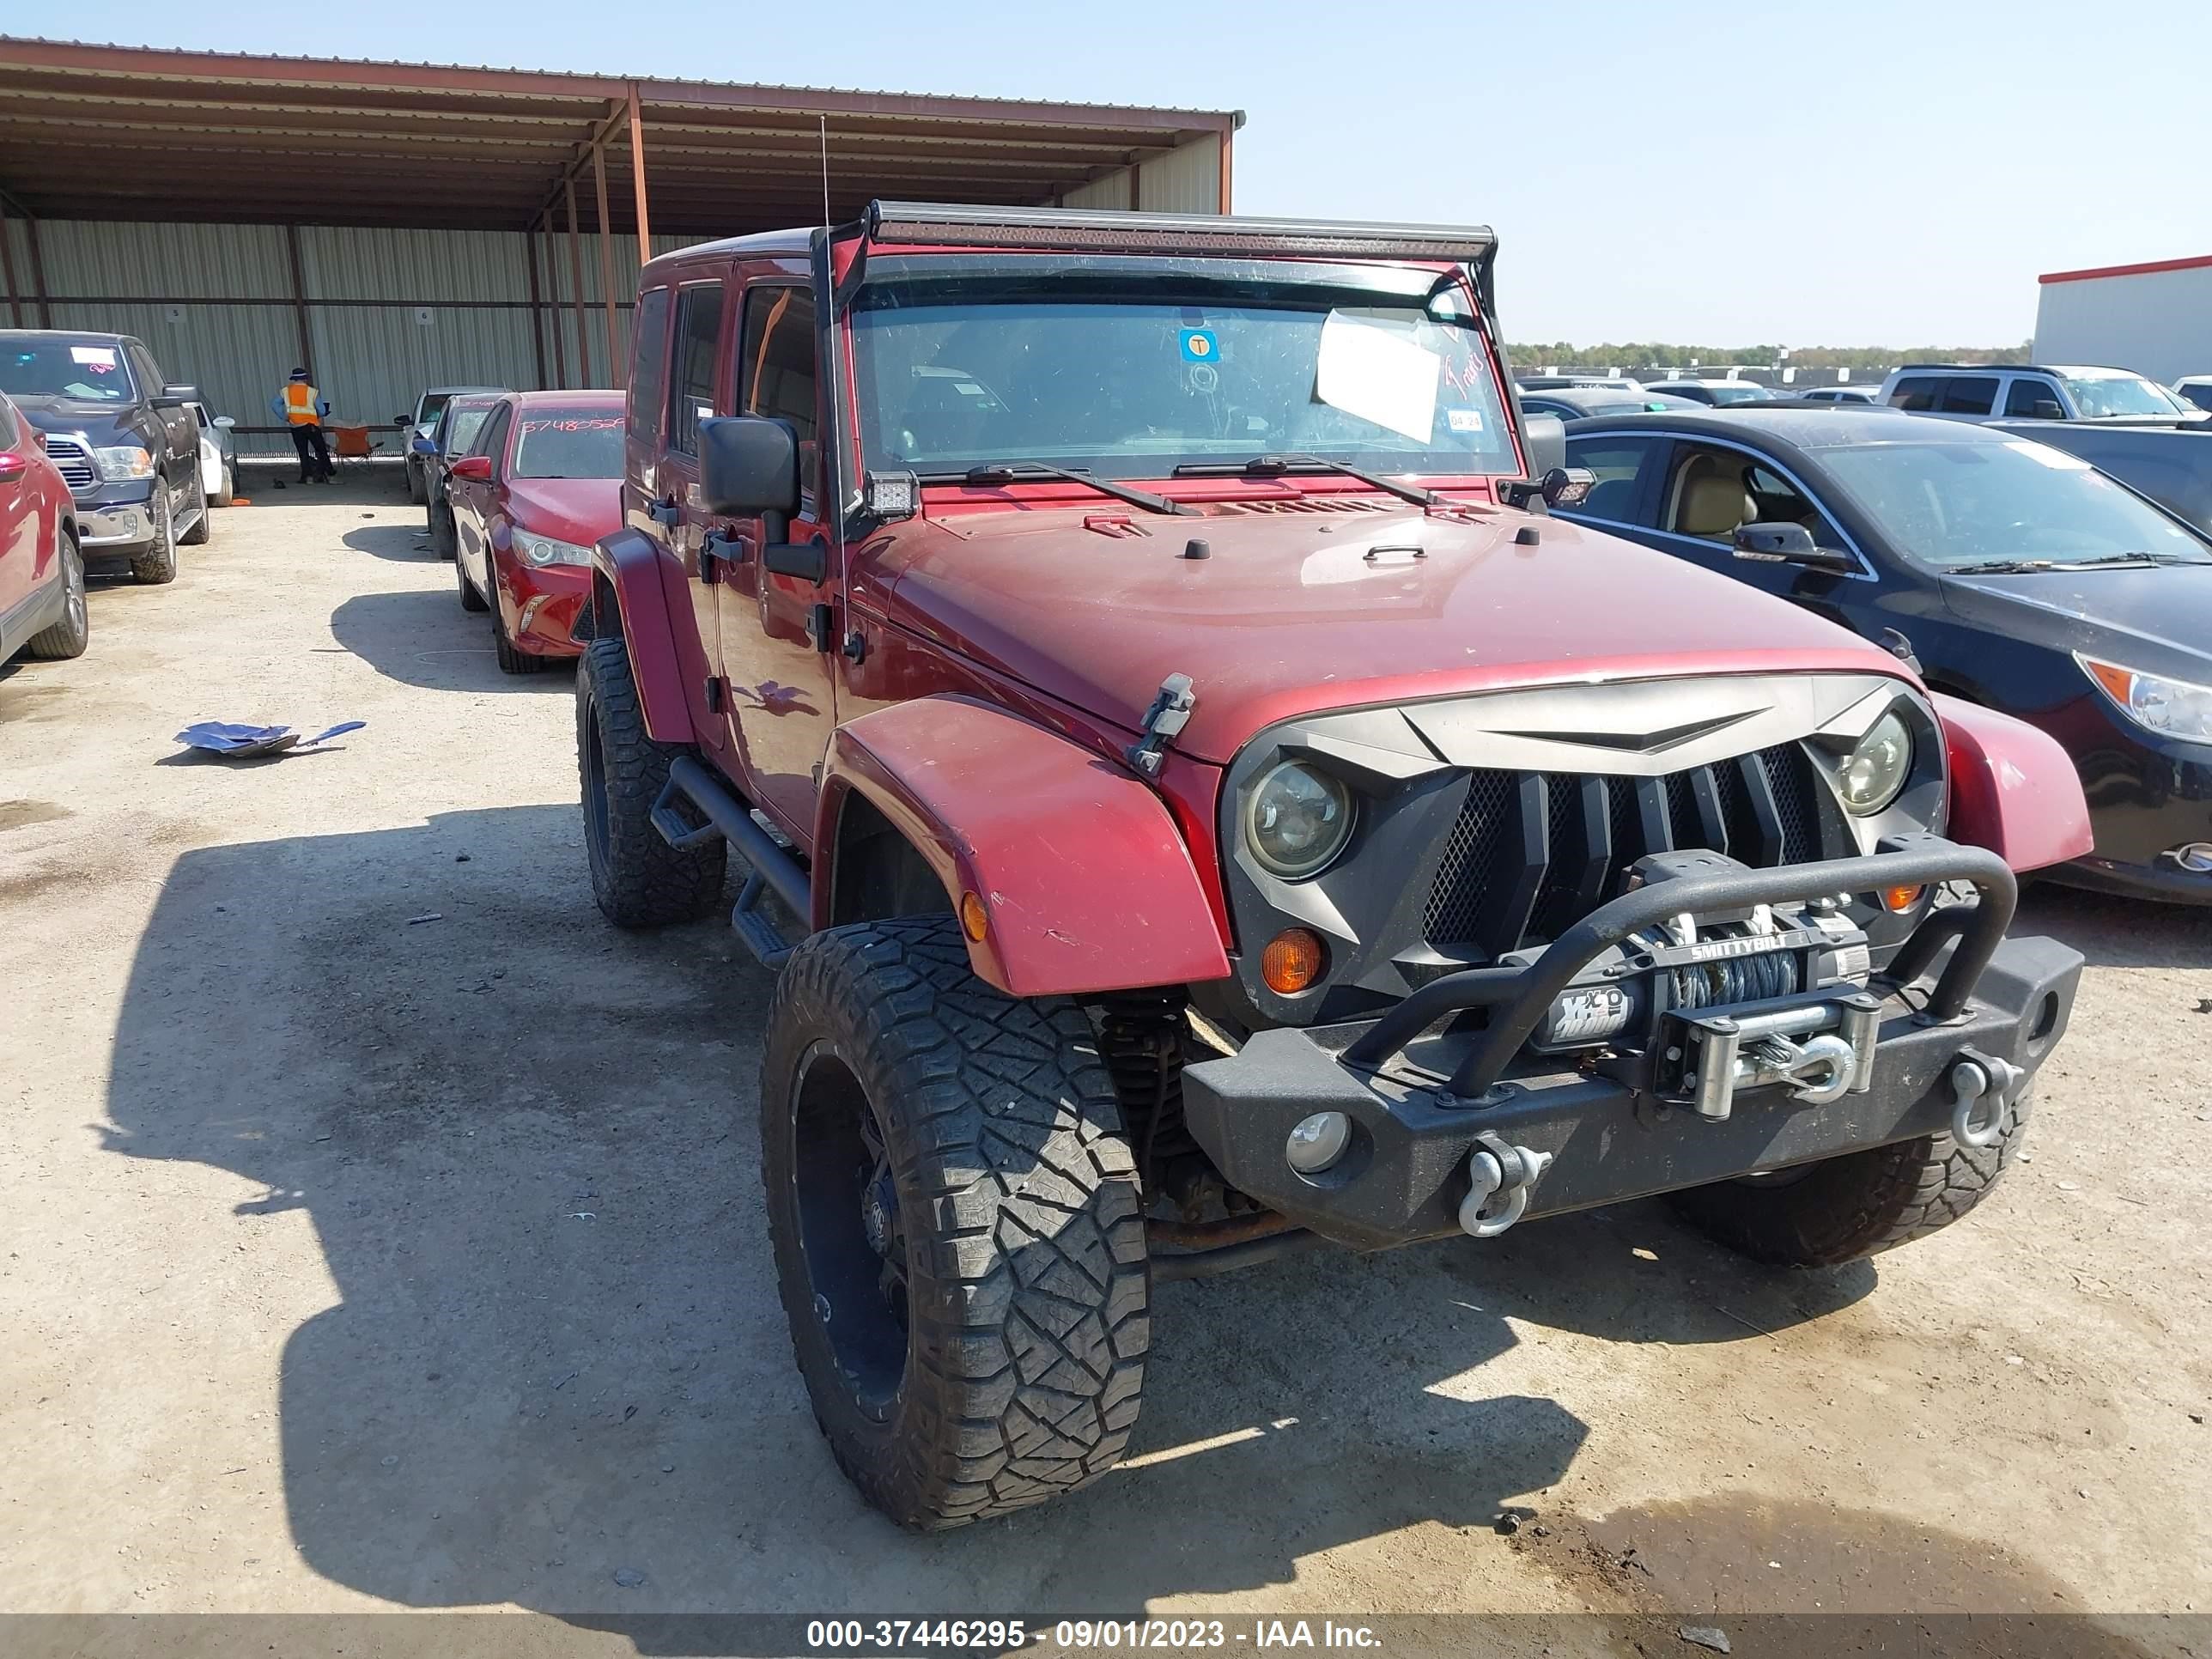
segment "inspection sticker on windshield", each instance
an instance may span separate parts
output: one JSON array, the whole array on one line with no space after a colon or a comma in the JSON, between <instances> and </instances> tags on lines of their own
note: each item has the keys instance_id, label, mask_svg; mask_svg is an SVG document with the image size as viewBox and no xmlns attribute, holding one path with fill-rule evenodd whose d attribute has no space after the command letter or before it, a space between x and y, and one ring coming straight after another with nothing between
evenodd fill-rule
<instances>
[{"instance_id":1,"label":"inspection sticker on windshield","mask_svg":"<svg viewBox=\"0 0 2212 1659\"><path fill-rule=\"evenodd\" d=\"M1434 425L1441 359L1404 335L1332 311L1323 324L1317 359L1316 395L1320 401L1425 444L1430 441Z\"/></svg>"},{"instance_id":2,"label":"inspection sticker on windshield","mask_svg":"<svg viewBox=\"0 0 2212 1659\"><path fill-rule=\"evenodd\" d=\"M113 368L118 362L115 348L74 345L70 348L72 360L76 364L104 368Z\"/></svg>"},{"instance_id":3,"label":"inspection sticker on windshield","mask_svg":"<svg viewBox=\"0 0 2212 1659\"><path fill-rule=\"evenodd\" d=\"M1447 411L1447 419L1449 430L1458 434L1479 434L1484 430L1483 416L1478 409L1453 409Z\"/></svg>"},{"instance_id":4,"label":"inspection sticker on windshield","mask_svg":"<svg viewBox=\"0 0 2212 1659\"><path fill-rule=\"evenodd\" d=\"M1181 354L1184 361L1194 362L1211 362L1218 356L1218 343L1212 331L1206 328L1188 328L1180 331Z\"/></svg>"}]
</instances>

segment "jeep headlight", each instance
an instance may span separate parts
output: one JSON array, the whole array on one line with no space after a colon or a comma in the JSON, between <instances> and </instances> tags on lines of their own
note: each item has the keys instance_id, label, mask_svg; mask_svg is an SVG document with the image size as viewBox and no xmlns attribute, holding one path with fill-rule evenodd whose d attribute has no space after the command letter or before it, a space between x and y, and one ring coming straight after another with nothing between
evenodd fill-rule
<instances>
[{"instance_id":1,"label":"jeep headlight","mask_svg":"<svg viewBox=\"0 0 2212 1659\"><path fill-rule=\"evenodd\" d=\"M2212 741L2212 687L2142 672L2077 655L2076 662L2133 722L2157 734L2196 741Z\"/></svg>"},{"instance_id":2,"label":"jeep headlight","mask_svg":"<svg viewBox=\"0 0 2212 1659\"><path fill-rule=\"evenodd\" d=\"M1254 857L1268 872L1285 879L1299 879L1318 873L1340 853L1351 836L1354 815L1352 794L1342 782L1301 762L1285 760L1265 773L1251 793L1244 815L1245 840Z\"/></svg>"},{"instance_id":3,"label":"jeep headlight","mask_svg":"<svg viewBox=\"0 0 2212 1659\"><path fill-rule=\"evenodd\" d=\"M92 451L103 479L111 483L149 478L154 476L155 469L150 452L137 444L96 447Z\"/></svg>"},{"instance_id":4,"label":"jeep headlight","mask_svg":"<svg viewBox=\"0 0 2212 1659\"><path fill-rule=\"evenodd\" d=\"M1844 763L1838 777L1838 790L1847 811L1858 817L1870 816L1885 809L1896 799L1911 777L1915 747L1911 732L1894 708L1885 713L1861 738Z\"/></svg>"},{"instance_id":5,"label":"jeep headlight","mask_svg":"<svg viewBox=\"0 0 2212 1659\"><path fill-rule=\"evenodd\" d=\"M515 545L526 561L535 567L558 564L586 565L591 562L590 549L556 538L527 533L517 533Z\"/></svg>"}]
</instances>

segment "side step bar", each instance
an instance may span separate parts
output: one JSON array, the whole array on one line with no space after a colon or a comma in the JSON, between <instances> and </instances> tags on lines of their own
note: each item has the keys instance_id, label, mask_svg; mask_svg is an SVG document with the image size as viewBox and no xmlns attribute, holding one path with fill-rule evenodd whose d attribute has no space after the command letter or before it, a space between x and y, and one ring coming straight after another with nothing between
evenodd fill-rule
<instances>
[{"instance_id":1,"label":"side step bar","mask_svg":"<svg viewBox=\"0 0 2212 1659\"><path fill-rule=\"evenodd\" d=\"M671 763L668 781L649 814L653 826L672 848L695 847L718 835L729 842L748 866L747 878L731 917L732 928L753 955L765 966L778 967L790 955L792 945L783 939L771 917L760 908L761 899L770 890L802 919L811 914L811 881L807 872L751 815L742 801L705 766L690 757L679 757ZM673 803L679 798L689 801L708 822L695 830L676 813Z\"/></svg>"}]
</instances>

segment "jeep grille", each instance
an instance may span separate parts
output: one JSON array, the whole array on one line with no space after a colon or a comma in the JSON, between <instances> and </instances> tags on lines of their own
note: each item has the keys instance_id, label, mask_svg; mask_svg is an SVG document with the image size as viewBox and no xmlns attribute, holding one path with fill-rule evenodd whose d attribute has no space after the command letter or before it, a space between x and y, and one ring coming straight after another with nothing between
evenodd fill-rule
<instances>
[{"instance_id":1,"label":"jeep grille","mask_svg":"<svg viewBox=\"0 0 2212 1659\"><path fill-rule=\"evenodd\" d=\"M1629 867L1649 852L1708 848L1757 867L1799 863L1851 850L1832 797L1798 744L1790 743L1691 770L1651 778L1477 770L1470 774L1466 799L1447 841L1424 912L1424 935L1434 947L1492 957L1548 941L1619 892Z\"/></svg>"}]
</instances>

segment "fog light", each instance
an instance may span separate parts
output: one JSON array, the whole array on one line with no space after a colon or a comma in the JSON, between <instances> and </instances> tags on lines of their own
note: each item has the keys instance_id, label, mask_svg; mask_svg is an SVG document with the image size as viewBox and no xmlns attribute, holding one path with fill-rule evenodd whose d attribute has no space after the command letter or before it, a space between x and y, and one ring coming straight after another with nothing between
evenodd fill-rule
<instances>
[{"instance_id":1,"label":"fog light","mask_svg":"<svg viewBox=\"0 0 2212 1659\"><path fill-rule=\"evenodd\" d=\"M1308 929L1294 927L1281 933L1264 948L1261 964L1262 979L1270 989L1281 995L1294 995L1310 988L1320 976L1326 961L1324 947L1318 935Z\"/></svg>"},{"instance_id":2,"label":"fog light","mask_svg":"<svg viewBox=\"0 0 2212 1659\"><path fill-rule=\"evenodd\" d=\"M2184 844L2172 850L2169 854L2180 867L2193 873L2212 872L2212 843L2200 842Z\"/></svg>"},{"instance_id":3,"label":"fog light","mask_svg":"<svg viewBox=\"0 0 2212 1659\"><path fill-rule=\"evenodd\" d=\"M1885 908L1893 913L1902 914L1910 910L1919 902L1925 889L1920 885L1891 887L1881 890L1881 897Z\"/></svg>"},{"instance_id":4,"label":"fog light","mask_svg":"<svg viewBox=\"0 0 2212 1659\"><path fill-rule=\"evenodd\" d=\"M1350 1144L1351 1124L1347 1115L1336 1111L1324 1111L1307 1117L1294 1127L1285 1142L1285 1158L1292 1170L1305 1176L1323 1172L1340 1160Z\"/></svg>"}]
</instances>

